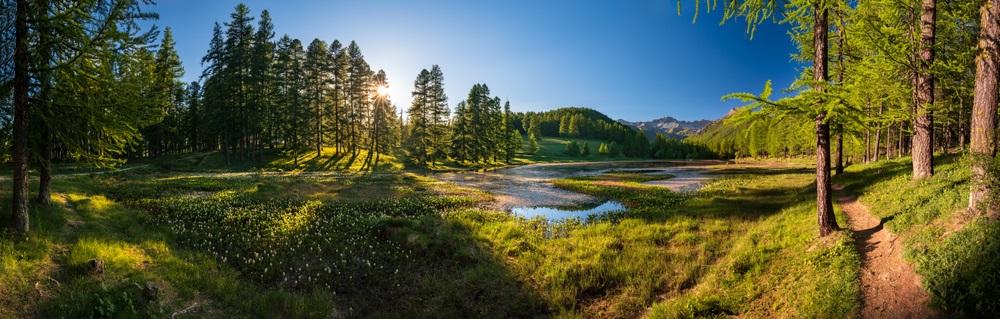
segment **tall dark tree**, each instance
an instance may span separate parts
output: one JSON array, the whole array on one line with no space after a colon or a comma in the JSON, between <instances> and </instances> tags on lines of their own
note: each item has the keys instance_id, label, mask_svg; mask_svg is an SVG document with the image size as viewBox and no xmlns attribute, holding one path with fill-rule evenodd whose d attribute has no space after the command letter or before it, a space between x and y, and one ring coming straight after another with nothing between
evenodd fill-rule
<instances>
[{"instance_id":1,"label":"tall dark tree","mask_svg":"<svg viewBox=\"0 0 1000 319\"><path fill-rule=\"evenodd\" d=\"M936 0L921 0L920 37L915 93L915 107L914 134L912 142L912 179L923 179L933 175L933 163L934 127L932 106L934 102L934 75L931 69L934 62L934 50L936 19Z\"/></svg>"},{"instance_id":2,"label":"tall dark tree","mask_svg":"<svg viewBox=\"0 0 1000 319\"><path fill-rule=\"evenodd\" d=\"M271 123L277 120L275 116L278 111L275 106L275 72L274 68L275 60L274 27L268 10L263 10L260 15L256 32L254 36L250 69L250 84L252 88L250 92L249 121L250 121L253 146L256 150L256 161L263 162L263 149L266 144L273 144L275 124Z\"/></svg>"},{"instance_id":3,"label":"tall dark tree","mask_svg":"<svg viewBox=\"0 0 1000 319\"><path fill-rule=\"evenodd\" d=\"M969 209L974 212L996 214L996 205L987 205L987 199L992 191L989 170L996 152L995 143L995 137L998 96L998 78L1000 78L1000 23L1000 0L989 0L983 2L980 12L980 25L973 105L971 118L970 149L973 158Z\"/></svg>"},{"instance_id":4,"label":"tall dark tree","mask_svg":"<svg viewBox=\"0 0 1000 319\"><path fill-rule=\"evenodd\" d=\"M325 116L327 89L328 85L331 81L329 77L328 47L325 42L319 39L314 39L308 46L304 68L305 74L306 88L305 95L308 101L309 106L312 110L311 119L311 124L313 135L313 145L315 145L317 157L321 156L323 144L323 124Z\"/></svg>"},{"instance_id":5,"label":"tall dark tree","mask_svg":"<svg viewBox=\"0 0 1000 319\"><path fill-rule=\"evenodd\" d=\"M414 88L412 92L411 105L408 111L408 119L409 121L407 139L405 146L408 155L413 162L418 165L423 166L428 163L432 151L433 137L431 118L430 88L430 72L423 68L414 82Z\"/></svg>"}]
</instances>

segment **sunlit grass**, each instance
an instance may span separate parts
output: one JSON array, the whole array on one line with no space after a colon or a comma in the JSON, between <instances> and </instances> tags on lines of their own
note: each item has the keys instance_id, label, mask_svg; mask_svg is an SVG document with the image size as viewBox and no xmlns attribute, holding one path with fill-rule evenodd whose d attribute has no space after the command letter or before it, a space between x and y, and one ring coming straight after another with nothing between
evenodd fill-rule
<instances>
[{"instance_id":1,"label":"sunlit grass","mask_svg":"<svg viewBox=\"0 0 1000 319\"><path fill-rule=\"evenodd\" d=\"M954 155L936 157L935 176L921 181L911 181L909 157L848 168L848 172L838 180L849 185L849 189L860 194L860 200L870 207L872 213L882 218L887 228L900 236L905 248L904 257L913 264L923 280L922 285L932 296L932 305L954 316L971 318L995 315L1000 309L1000 303L995 302L1000 296L1000 245L996 239L1000 234L1000 221L986 217L976 217L965 214L969 193L970 159Z\"/></svg>"}]
</instances>

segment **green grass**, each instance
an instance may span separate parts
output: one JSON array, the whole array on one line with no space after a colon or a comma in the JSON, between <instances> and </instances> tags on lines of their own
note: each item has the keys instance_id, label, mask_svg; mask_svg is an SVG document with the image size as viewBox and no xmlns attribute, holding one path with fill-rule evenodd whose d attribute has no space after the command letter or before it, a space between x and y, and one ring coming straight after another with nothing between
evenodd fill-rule
<instances>
[{"instance_id":1,"label":"green grass","mask_svg":"<svg viewBox=\"0 0 1000 319\"><path fill-rule=\"evenodd\" d=\"M548 137L543 137L538 140L539 150L532 154L527 153L519 154L517 160L522 163L568 162L591 161L602 161L627 160L631 158L621 155L614 157L596 154L601 143L605 143L606 141L595 139L583 139L559 137L560 138ZM571 141L575 141L580 144L581 149L585 143L589 145L591 154L588 156L573 156L565 154L566 147ZM526 149L529 144L528 139L524 139L523 144Z\"/></svg>"},{"instance_id":2,"label":"green grass","mask_svg":"<svg viewBox=\"0 0 1000 319\"><path fill-rule=\"evenodd\" d=\"M932 295L932 305L953 317L988 317L1000 312L1000 241L1000 222L991 218L969 216L965 213L969 192L970 161L966 158L951 155L936 157L935 176L922 181L911 181L909 157L900 159L850 167L844 176L838 177L837 181L849 185L849 190L860 194L860 200L870 207L872 213L882 218L887 228L900 236L904 244L904 257L913 264L923 280L923 287Z\"/></svg>"},{"instance_id":3,"label":"green grass","mask_svg":"<svg viewBox=\"0 0 1000 319\"><path fill-rule=\"evenodd\" d=\"M57 179L54 190L57 204L46 210L34 209L36 231L24 242L5 235L0 241L0 317L172 317L256 317L312 318L337 316L385 318L414 317L634 317L649 314L666 318L734 313L749 316L828 316L853 312L857 304L857 258L845 236L823 241L816 239L808 170L794 168L759 170L736 168L726 172L737 175L714 182L698 195L682 195L640 183L657 178L634 172L611 172L607 175L557 181L558 186L624 202L628 212L589 221L546 222L478 208L488 195L409 173L343 173L330 175L234 173L217 174L140 171ZM104 261L104 274L89 274L87 264L92 258ZM158 287L156 296L150 296L147 284Z\"/></svg>"}]
</instances>

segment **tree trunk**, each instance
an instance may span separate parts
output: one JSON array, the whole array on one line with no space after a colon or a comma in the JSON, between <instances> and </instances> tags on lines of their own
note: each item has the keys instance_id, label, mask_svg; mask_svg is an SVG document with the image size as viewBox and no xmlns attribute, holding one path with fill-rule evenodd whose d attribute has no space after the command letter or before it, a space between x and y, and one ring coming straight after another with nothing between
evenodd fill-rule
<instances>
[{"instance_id":1,"label":"tree trunk","mask_svg":"<svg viewBox=\"0 0 1000 319\"><path fill-rule=\"evenodd\" d=\"M842 126L838 125L838 129L836 133L835 144L836 149L835 170L836 174L840 175L844 173L843 152L843 137Z\"/></svg>"},{"instance_id":2,"label":"tree trunk","mask_svg":"<svg viewBox=\"0 0 1000 319\"><path fill-rule=\"evenodd\" d=\"M28 199L28 123L29 99L28 92L29 88L28 67L30 60L28 52L27 0L16 0L14 68L13 84L14 88L13 137L13 166L12 179L13 183L12 204L12 224L15 230L22 234L26 234L29 230Z\"/></svg>"},{"instance_id":3,"label":"tree trunk","mask_svg":"<svg viewBox=\"0 0 1000 319\"><path fill-rule=\"evenodd\" d=\"M931 108L935 100L934 91L934 77L930 69L934 59L934 52L936 13L936 0L922 0L922 5L920 21L920 37L918 71L916 78L916 115L913 125L914 133L912 140L912 176L914 180L926 178L933 175L933 112Z\"/></svg>"},{"instance_id":4,"label":"tree trunk","mask_svg":"<svg viewBox=\"0 0 1000 319\"><path fill-rule=\"evenodd\" d=\"M890 125L886 127L885 156L886 159L891 159L893 154L892 152L893 140L892 142L893 134L891 125Z\"/></svg>"},{"instance_id":5,"label":"tree trunk","mask_svg":"<svg viewBox=\"0 0 1000 319\"><path fill-rule=\"evenodd\" d=\"M831 193L830 158L830 126L826 119L826 113L821 111L815 119L817 139L816 158L816 178L817 212L820 236L827 236L839 228L836 221L832 205ZM823 91L824 85L828 78L827 62L828 58L828 10L818 3L814 8L814 57L813 61L815 89Z\"/></svg>"},{"instance_id":6,"label":"tree trunk","mask_svg":"<svg viewBox=\"0 0 1000 319\"><path fill-rule=\"evenodd\" d=\"M866 163L870 162L871 157L870 154L870 136L871 138L870 130L866 129L865 131L864 142L864 147L863 162Z\"/></svg>"},{"instance_id":7,"label":"tree trunk","mask_svg":"<svg viewBox=\"0 0 1000 319\"><path fill-rule=\"evenodd\" d=\"M995 118L997 114L998 90L998 61L1000 46L998 39L1000 35L1000 0L987 0L980 10L981 18L980 22L979 47L976 63L976 74L971 121L970 148L973 159L969 210L980 214L987 212L991 214L995 213L994 205L985 206L984 202L991 193L988 170L995 154L994 141Z\"/></svg>"},{"instance_id":8,"label":"tree trunk","mask_svg":"<svg viewBox=\"0 0 1000 319\"><path fill-rule=\"evenodd\" d=\"M879 161L880 157L880 153L881 129L877 127L875 129L875 133L873 149L873 161ZM881 104L879 107L879 115L880 117L883 111L883 107Z\"/></svg>"},{"instance_id":9,"label":"tree trunk","mask_svg":"<svg viewBox=\"0 0 1000 319\"><path fill-rule=\"evenodd\" d=\"M965 151L966 136L965 115L964 108L964 104L961 97L959 97L959 103L960 109L959 107L958 130L958 139L959 147L960 151Z\"/></svg>"},{"instance_id":10,"label":"tree trunk","mask_svg":"<svg viewBox=\"0 0 1000 319\"><path fill-rule=\"evenodd\" d=\"M51 166L52 158L52 145L50 129L47 123L42 123L41 134L39 144L39 180L37 196L35 202L41 206L48 206L51 198L51 188L52 170Z\"/></svg>"}]
</instances>

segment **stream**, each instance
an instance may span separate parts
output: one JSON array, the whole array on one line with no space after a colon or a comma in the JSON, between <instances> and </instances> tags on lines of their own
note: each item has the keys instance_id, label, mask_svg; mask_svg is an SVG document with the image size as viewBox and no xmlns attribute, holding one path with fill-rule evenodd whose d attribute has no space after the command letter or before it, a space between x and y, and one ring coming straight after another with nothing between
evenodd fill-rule
<instances>
[{"instance_id":1,"label":"stream","mask_svg":"<svg viewBox=\"0 0 1000 319\"><path fill-rule=\"evenodd\" d=\"M610 170L625 171L633 170L653 175L673 175L671 178L646 182L646 184L663 187L679 192L694 192L717 176L707 174L708 167L720 163L702 161L694 162L672 161L642 161L640 162L599 162L534 164L500 169L488 172L452 172L433 174L437 179L488 192L494 197L492 208L511 212L516 215L528 218L540 216L552 220L559 220L571 218L584 218L626 209L623 205L615 201L599 199L589 195L561 189L552 185L553 180L571 177L600 175Z\"/></svg>"}]
</instances>

